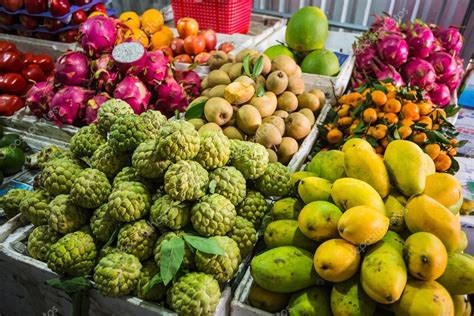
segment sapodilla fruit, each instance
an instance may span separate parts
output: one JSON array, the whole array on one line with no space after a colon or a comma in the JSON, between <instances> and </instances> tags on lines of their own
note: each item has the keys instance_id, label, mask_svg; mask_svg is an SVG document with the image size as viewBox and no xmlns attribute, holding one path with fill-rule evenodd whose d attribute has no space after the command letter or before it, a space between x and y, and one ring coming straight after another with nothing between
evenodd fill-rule
<instances>
[{"instance_id":1,"label":"sapodilla fruit","mask_svg":"<svg viewBox=\"0 0 474 316\"><path fill-rule=\"evenodd\" d=\"M277 109L289 112L292 112L296 110L298 106L298 100L295 94L291 92L287 91L286 91L282 93L282 94L278 96L277 101Z\"/></svg>"},{"instance_id":2,"label":"sapodilla fruit","mask_svg":"<svg viewBox=\"0 0 474 316\"><path fill-rule=\"evenodd\" d=\"M220 67L219 69L226 72L227 73L229 73L230 68L234 65L233 63L229 62L225 64Z\"/></svg>"},{"instance_id":3,"label":"sapodilla fruit","mask_svg":"<svg viewBox=\"0 0 474 316\"><path fill-rule=\"evenodd\" d=\"M301 77L293 75L288 78L288 83L287 90L292 92L297 95L304 93L305 89L305 85L304 81Z\"/></svg>"},{"instance_id":4,"label":"sapodilla fruit","mask_svg":"<svg viewBox=\"0 0 474 316\"><path fill-rule=\"evenodd\" d=\"M212 53L208 61L208 62L210 69L214 70L218 69L228 62L229 61L228 56L227 54L221 51L214 51L216 52Z\"/></svg>"},{"instance_id":5,"label":"sapodilla fruit","mask_svg":"<svg viewBox=\"0 0 474 316\"><path fill-rule=\"evenodd\" d=\"M268 123L272 124L276 126L280 132L281 136L283 136L285 131L285 124L284 120L280 117L276 116L270 116L263 119L262 123Z\"/></svg>"},{"instance_id":6,"label":"sapodilla fruit","mask_svg":"<svg viewBox=\"0 0 474 316\"><path fill-rule=\"evenodd\" d=\"M244 140L244 134L237 128L233 126L228 126L223 129L224 136L225 135L230 139Z\"/></svg>"},{"instance_id":7,"label":"sapodilla fruit","mask_svg":"<svg viewBox=\"0 0 474 316\"><path fill-rule=\"evenodd\" d=\"M281 94L282 93L287 89L288 85L288 77L285 72L279 70L271 73L270 74L267 78L266 83L266 89L273 92L277 95Z\"/></svg>"},{"instance_id":8,"label":"sapodilla fruit","mask_svg":"<svg viewBox=\"0 0 474 316\"><path fill-rule=\"evenodd\" d=\"M290 57L285 55L281 55L276 57L271 61L271 71L276 71L280 70L285 72L286 73L288 77L292 76L297 72L297 68L298 66L295 61Z\"/></svg>"},{"instance_id":9,"label":"sapodilla fruit","mask_svg":"<svg viewBox=\"0 0 474 316\"><path fill-rule=\"evenodd\" d=\"M259 126L256 132L256 142L266 147L267 148L272 148L273 146L277 146L281 143L282 139L280 132L276 126L272 124L268 123L263 123L263 124Z\"/></svg>"},{"instance_id":10,"label":"sapodilla fruit","mask_svg":"<svg viewBox=\"0 0 474 316\"><path fill-rule=\"evenodd\" d=\"M278 110L273 113L273 116L277 116L280 117L285 120L286 119L288 118L289 114L288 112L282 110Z\"/></svg>"},{"instance_id":11,"label":"sapodilla fruit","mask_svg":"<svg viewBox=\"0 0 474 316\"><path fill-rule=\"evenodd\" d=\"M236 82L241 82L246 83L252 85L255 89L255 81L251 78L245 75L242 75L240 76L233 81Z\"/></svg>"},{"instance_id":12,"label":"sapodilla fruit","mask_svg":"<svg viewBox=\"0 0 474 316\"><path fill-rule=\"evenodd\" d=\"M250 100L253 96L255 92L254 87L250 84L242 82L232 82L225 88L224 97L229 103L238 105L243 104Z\"/></svg>"},{"instance_id":13,"label":"sapodilla fruit","mask_svg":"<svg viewBox=\"0 0 474 316\"><path fill-rule=\"evenodd\" d=\"M262 119L258 110L250 104L246 104L239 109L237 113L236 121L238 128L248 135L255 135L258 128L262 123Z\"/></svg>"},{"instance_id":14,"label":"sapodilla fruit","mask_svg":"<svg viewBox=\"0 0 474 316\"><path fill-rule=\"evenodd\" d=\"M243 65L241 62L238 62L234 64L228 69L228 74L231 81L235 81L234 80L242 75Z\"/></svg>"},{"instance_id":15,"label":"sapodilla fruit","mask_svg":"<svg viewBox=\"0 0 474 316\"><path fill-rule=\"evenodd\" d=\"M207 78L208 80L208 84L209 88L211 88L218 85L226 85L230 83L231 81L228 74L225 72L221 70L214 70L209 73L209 74Z\"/></svg>"},{"instance_id":16,"label":"sapodilla fruit","mask_svg":"<svg viewBox=\"0 0 474 316\"><path fill-rule=\"evenodd\" d=\"M216 97L224 98L224 93L227 86L228 85L217 85L210 89L207 95L209 98Z\"/></svg>"},{"instance_id":17,"label":"sapodilla fruit","mask_svg":"<svg viewBox=\"0 0 474 316\"><path fill-rule=\"evenodd\" d=\"M218 97L214 97L209 99L206 103L204 107L204 114L208 122L212 122L217 124L217 125L221 126L227 123L231 120L233 113L233 109L230 103L226 100Z\"/></svg>"},{"instance_id":18,"label":"sapodilla fruit","mask_svg":"<svg viewBox=\"0 0 474 316\"><path fill-rule=\"evenodd\" d=\"M324 92L318 89L313 89L308 92L311 94L313 94L317 96L319 100L320 106L322 106L324 105L326 101L326 97Z\"/></svg>"},{"instance_id":19,"label":"sapodilla fruit","mask_svg":"<svg viewBox=\"0 0 474 316\"><path fill-rule=\"evenodd\" d=\"M213 122L205 124L203 126L199 128L198 132L199 134L203 134L204 132L213 131L222 131L222 128L218 125L215 123L211 123Z\"/></svg>"},{"instance_id":20,"label":"sapodilla fruit","mask_svg":"<svg viewBox=\"0 0 474 316\"><path fill-rule=\"evenodd\" d=\"M252 98L249 102L249 104L253 105L259 112L262 118L266 118L274 113L277 107L277 99L276 95L272 92L271 91L267 91L263 96L259 97L255 95Z\"/></svg>"},{"instance_id":21,"label":"sapodilla fruit","mask_svg":"<svg viewBox=\"0 0 474 316\"><path fill-rule=\"evenodd\" d=\"M271 163L278 162L278 157L274 150L267 148L266 149L267 153L268 151L269 158L269 162Z\"/></svg>"},{"instance_id":22,"label":"sapodilla fruit","mask_svg":"<svg viewBox=\"0 0 474 316\"><path fill-rule=\"evenodd\" d=\"M307 117L309 121L311 126L313 126L315 122L315 117L313 111L307 108L304 108L300 110L297 112L301 113Z\"/></svg>"},{"instance_id":23,"label":"sapodilla fruit","mask_svg":"<svg viewBox=\"0 0 474 316\"><path fill-rule=\"evenodd\" d=\"M304 114L297 112L290 114L286 120L286 132L287 136L291 137L297 140L300 140L304 138L309 134L311 130L311 126L310 122Z\"/></svg>"},{"instance_id":24,"label":"sapodilla fruit","mask_svg":"<svg viewBox=\"0 0 474 316\"><path fill-rule=\"evenodd\" d=\"M194 125L192 126L194 126L196 130L200 130L198 129L201 128L205 123L206 125L206 121L200 118L194 118L187 121L192 124Z\"/></svg>"},{"instance_id":25,"label":"sapodilla fruit","mask_svg":"<svg viewBox=\"0 0 474 316\"><path fill-rule=\"evenodd\" d=\"M297 97L298 99L298 104L299 108L305 108L309 109L314 112L318 110L320 107L320 101L317 95L312 93L304 92Z\"/></svg>"},{"instance_id":26,"label":"sapodilla fruit","mask_svg":"<svg viewBox=\"0 0 474 316\"><path fill-rule=\"evenodd\" d=\"M279 161L282 163L286 163L290 161L294 154L298 151L299 147L298 143L294 138L288 137L284 137L281 142L279 147L278 148L278 153Z\"/></svg>"},{"instance_id":27,"label":"sapodilla fruit","mask_svg":"<svg viewBox=\"0 0 474 316\"><path fill-rule=\"evenodd\" d=\"M251 58L256 55L259 55L259 52L253 49L244 49L237 54L236 58L236 62L240 62L241 63L248 54L250 57Z\"/></svg>"}]
</instances>

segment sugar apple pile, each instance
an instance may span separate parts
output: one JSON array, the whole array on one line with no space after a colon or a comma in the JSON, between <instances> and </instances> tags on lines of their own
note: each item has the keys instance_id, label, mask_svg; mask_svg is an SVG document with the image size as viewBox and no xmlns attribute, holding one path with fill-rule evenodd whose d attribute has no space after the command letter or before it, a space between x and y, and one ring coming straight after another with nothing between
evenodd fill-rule
<instances>
[{"instance_id":1,"label":"sugar apple pile","mask_svg":"<svg viewBox=\"0 0 474 316\"><path fill-rule=\"evenodd\" d=\"M285 170L280 165L269 164L267 151L261 145L228 139L220 130L199 134L191 123L176 119L168 121L157 111L149 111L138 116L122 101L111 99L99 109L97 122L81 129L72 139L68 150L45 148L42 158L40 180L34 192L12 192L5 198L0 198L0 203L13 214L20 212L35 226L28 240L28 252L33 258L46 262L52 270L63 276L92 276L95 286L105 296L137 295L141 299L160 302L180 315L212 315L220 299L220 284L233 279L242 261L254 247L262 219L267 212L266 196L273 196L284 191L286 183L277 183L276 179L286 179Z\"/></svg>"}]
</instances>

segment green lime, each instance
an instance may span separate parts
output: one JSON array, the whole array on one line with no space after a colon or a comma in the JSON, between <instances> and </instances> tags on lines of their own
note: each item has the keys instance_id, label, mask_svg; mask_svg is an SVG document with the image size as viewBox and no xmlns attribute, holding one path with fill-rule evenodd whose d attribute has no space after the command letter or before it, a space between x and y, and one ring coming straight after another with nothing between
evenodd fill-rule
<instances>
[{"instance_id":1,"label":"green lime","mask_svg":"<svg viewBox=\"0 0 474 316\"><path fill-rule=\"evenodd\" d=\"M16 173L21 170L25 162L25 155L23 151L18 147L11 146L0 148L0 170L2 170L5 176L11 175Z\"/></svg>"}]
</instances>

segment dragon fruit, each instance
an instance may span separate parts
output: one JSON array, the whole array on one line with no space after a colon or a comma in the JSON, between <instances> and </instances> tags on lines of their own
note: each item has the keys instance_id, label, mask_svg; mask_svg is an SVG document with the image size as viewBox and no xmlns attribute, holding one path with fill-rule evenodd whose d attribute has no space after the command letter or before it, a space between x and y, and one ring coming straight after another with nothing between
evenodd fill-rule
<instances>
[{"instance_id":1,"label":"dragon fruit","mask_svg":"<svg viewBox=\"0 0 474 316\"><path fill-rule=\"evenodd\" d=\"M456 90L459 86L461 82L462 78L462 73L456 72L453 76L443 83L449 88L449 89L451 93L455 93Z\"/></svg>"},{"instance_id":2,"label":"dragon fruit","mask_svg":"<svg viewBox=\"0 0 474 316\"><path fill-rule=\"evenodd\" d=\"M136 114L140 114L145 111L148 110L149 106L150 97L151 95L145 84L136 77L132 75L128 75L117 85L113 95L115 99L120 99L128 103L132 108Z\"/></svg>"},{"instance_id":3,"label":"dragon fruit","mask_svg":"<svg viewBox=\"0 0 474 316\"><path fill-rule=\"evenodd\" d=\"M97 60L92 62L92 67L94 74L94 79L96 84L96 88L100 91L105 91L112 94L116 84L119 80L120 74L110 53L101 55Z\"/></svg>"},{"instance_id":4,"label":"dragon fruit","mask_svg":"<svg viewBox=\"0 0 474 316\"><path fill-rule=\"evenodd\" d=\"M114 48L112 52L112 56L120 71L124 74L137 75L143 72L147 64L147 51L141 43L137 42L126 42L118 45Z\"/></svg>"},{"instance_id":5,"label":"dragon fruit","mask_svg":"<svg viewBox=\"0 0 474 316\"><path fill-rule=\"evenodd\" d=\"M117 25L114 19L100 15L86 19L88 20L81 24L79 31L80 43L82 48L91 56L99 56L103 53L112 51L117 39Z\"/></svg>"},{"instance_id":6,"label":"dragon fruit","mask_svg":"<svg viewBox=\"0 0 474 316\"><path fill-rule=\"evenodd\" d=\"M375 20L370 29L371 32L391 32L389 33L395 32L399 32L400 30L399 26L397 21L389 15L384 13L384 15L375 15Z\"/></svg>"},{"instance_id":7,"label":"dragon fruit","mask_svg":"<svg viewBox=\"0 0 474 316\"><path fill-rule=\"evenodd\" d=\"M54 84L52 80L37 83L31 87L26 96L25 104L31 111L36 117L40 118L45 117L49 110L49 105L53 97L54 91Z\"/></svg>"},{"instance_id":8,"label":"dragon fruit","mask_svg":"<svg viewBox=\"0 0 474 316\"><path fill-rule=\"evenodd\" d=\"M367 42L365 42L360 45L359 46L354 48L355 56L355 64L357 68L369 74L373 72L373 70L371 67L371 62L377 55L376 51L374 46Z\"/></svg>"},{"instance_id":9,"label":"dragon fruit","mask_svg":"<svg viewBox=\"0 0 474 316\"><path fill-rule=\"evenodd\" d=\"M111 98L109 94L105 93L102 93L95 96L87 102L85 113L85 121L87 125L88 125L96 121L98 109L102 106L102 104L109 100Z\"/></svg>"},{"instance_id":10,"label":"dragon fruit","mask_svg":"<svg viewBox=\"0 0 474 316\"><path fill-rule=\"evenodd\" d=\"M75 86L66 86L57 92L52 99L50 110L48 114L50 118L58 125L65 124L74 124L72 123L80 124L84 116L87 101L89 101L94 95L94 91L88 90L84 88Z\"/></svg>"},{"instance_id":11,"label":"dragon fruit","mask_svg":"<svg viewBox=\"0 0 474 316\"><path fill-rule=\"evenodd\" d=\"M433 67L429 62L419 58L412 58L403 66L402 73L404 80L408 82L410 86L417 86L423 89L429 90L433 88L433 85L436 79L436 75L435 71Z\"/></svg>"},{"instance_id":12,"label":"dragon fruit","mask_svg":"<svg viewBox=\"0 0 474 316\"><path fill-rule=\"evenodd\" d=\"M432 64L440 82L446 82L449 78L453 77L458 70L458 66L456 60L449 54L445 52L435 52L430 55L429 61Z\"/></svg>"},{"instance_id":13,"label":"dragon fruit","mask_svg":"<svg viewBox=\"0 0 474 316\"><path fill-rule=\"evenodd\" d=\"M175 74L175 78L178 83L183 87L187 95L194 98L194 97L198 97L200 95L201 81L199 75L195 72L191 70L187 70L185 71L176 71Z\"/></svg>"},{"instance_id":14,"label":"dragon fruit","mask_svg":"<svg viewBox=\"0 0 474 316\"><path fill-rule=\"evenodd\" d=\"M157 50L152 52L148 53L146 61L145 69L142 75L143 80L150 85L154 85L158 81L160 81L164 79L167 73L168 68L169 64L169 57L164 54L162 50Z\"/></svg>"},{"instance_id":15,"label":"dragon fruit","mask_svg":"<svg viewBox=\"0 0 474 316\"><path fill-rule=\"evenodd\" d=\"M168 71L167 77L165 79L161 84L155 86L155 90L157 93L157 98L156 109L160 110L163 113L168 116L172 116L176 111L183 112L189 104L189 100L185 95L184 91L182 87L174 78L171 71Z\"/></svg>"},{"instance_id":16,"label":"dragon fruit","mask_svg":"<svg viewBox=\"0 0 474 316\"><path fill-rule=\"evenodd\" d=\"M420 21L416 21L414 24L407 26L406 35L406 41L408 45L409 49L410 56L412 57L427 58L434 48L436 40L431 29L427 25Z\"/></svg>"},{"instance_id":17,"label":"dragon fruit","mask_svg":"<svg viewBox=\"0 0 474 316\"><path fill-rule=\"evenodd\" d=\"M377 44L377 50L380 58L387 63L396 67L399 67L406 62L408 58L409 52L408 46L406 42L400 35L392 34L383 35Z\"/></svg>"},{"instance_id":18,"label":"dragon fruit","mask_svg":"<svg viewBox=\"0 0 474 316\"><path fill-rule=\"evenodd\" d=\"M383 64L379 59L375 58L371 63L375 74L377 79L380 80L389 79L387 78L393 79L393 84L397 86L401 86L405 85L405 82L404 82L402 77L398 71L391 65Z\"/></svg>"},{"instance_id":19,"label":"dragon fruit","mask_svg":"<svg viewBox=\"0 0 474 316\"><path fill-rule=\"evenodd\" d=\"M459 31L458 28L451 26L449 28L445 28L440 26L432 26L433 32L435 36L447 52L458 55L462 48L463 44L463 37Z\"/></svg>"},{"instance_id":20,"label":"dragon fruit","mask_svg":"<svg viewBox=\"0 0 474 316\"><path fill-rule=\"evenodd\" d=\"M76 86L80 86L84 85L89 78L89 61L87 57L84 53L77 51L72 51L66 53L57 59L54 69L55 77L56 81L64 85Z\"/></svg>"},{"instance_id":21,"label":"dragon fruit","mask_svg":"<svg viewBox=\"0 0 474 316\"><path fill-rule=\"evenodd\" d=\"M437 83L436 85L435 83L433 89L429 91L429 97L433 103L442 107L444 107L450 103L451 97L450 91L448 87L446 85Z\"/></svg>"},{"instance_id":22,"label":"dragon fruit","mask_svg":"<svg viewBox=\"0 0 474 316\"><path fill-rule=\"evenodd\" d=\"M363 73L359 72L356 70L354 70L354 71L351 78L351 87L355 89L356 89L367 83L367 79L366 77Z\"/></svg>"}]
</instances>

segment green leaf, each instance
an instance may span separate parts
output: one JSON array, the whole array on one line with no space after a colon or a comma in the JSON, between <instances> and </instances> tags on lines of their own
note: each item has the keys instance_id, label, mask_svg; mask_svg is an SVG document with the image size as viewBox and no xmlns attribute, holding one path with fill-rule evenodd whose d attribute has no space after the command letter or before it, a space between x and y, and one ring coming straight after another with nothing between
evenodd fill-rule
<instances>
[{"instance_id":1,"label":"green leaf","mask_svg":"<svg viewBox=\"0 0 474 316\"><path fill-rule=\"evenodd\" d=\"M184 238L187 243L194 248L202 252L210 254L221 255L225 255L225 252L216 240L195 236L186 235Z\"/></svg>"},{"instance_id":2,"label":"green leaf","mask_svg":"<svg viewBox=\"0 0 474 316\"><path fill-rule=\"evenodd\" d=\"M451 144L450 140L444 136L444 135L437 131L430 131L435 134L438 141L445 144Z\"/></svg>"},{"instance_id":3,"label":"green leaf","mask_svg":"<svg viewBox=\"0 0 474 316\"><path fill-rule=\"evenodd\" d=\"M401 137L397 128L395 128L393 132L393 135L394 139L399 140L401 139Z\"/></svg>"},{"instance_id":4,"label":"green leaf","mask_svg":"<svg viewBox=\"0 0 474 316\"><path fill-rule=\"evenodd\" d=\"M110 246L113 243L117 236L119 232L120 228L121 227L117 227L109 239L103 247L103 248L106 247Z\"/></svg>"},{"instance_id":5,"label":"green leaf","mask_svg":"<svg viewBox=\"0 0 474 316\"><path fill-rule=\"evenodd\" d=\"M387 88L382 85L378 84L374 84L374 88L377 90L384 91L382 92L387 93Z\"/></svg>"},{"instance_id":6,"label":"green leaf","mask_svg":"<svg viewBox=\"0 0 474 316\"><path fill-rule=\"evenodd\" d=\"M243 62L243 66L245 74L250 77L252 76L250 70L250 54L248 54L244 57Z\"/></svg>"},{"instance_id":7,"label":"green leaf","mask_svg":"<svg viewBox=\"0 0 474 316\"><path fill-rule=\"evenodd\" d=\"M163 281L160 273L157 273L149 280L145 288L145 293L149 293L155 285L162 283L163 283Z\"/></svg>"},{"instance_id":8,"label":"green leaf","mask_svg":"<svg viewBox=\"0 0 474 316\"><path fill-rule=\"evenodd\" d=\"M71 294L90 289L92 287L92 283L84 277L74 277L72 278L58 278L47 280L46 283L51 286L58 289L62 290L68 294Z\"/></svg>"},{"instance_id":9,"label":"green leaf","mask_svg":"<svg viewBox=\"0 0 474 316\"><path fill-rule=\"evenodd\" d=\"M266 90L265 92L265 87L263 85L259 84L257 88L257 89L256 93L257 97L261 97L265 94Z\"/></svg>"},{"instance_id":10,"label":"green leaf","mask_svg":"<svg viewBox=\"0 0 474 316\"><path fill-rule=\"evenodd\" d=\"M365 126L364 121L362 120L360 120L358 124L354 130L353 132L354 134L358 134L362 132L363 130L364 132Z\"/></svg>"},{"instance_id":11,"label":"green leaf","mask_svg":"<svg viewBox=\"0 0 474 316\"><path fill-rule=\"evenodd\" d=\"M164 241L161 247L160 254L160 267L161 277L163 281L164 285L168 285L173 279L176 274L179 270L183 260L184 256L185 245L183 240L179 237L175 237L167 241Z\"/></svg>"},{"instance_id":12,"label":"green leaf","mask_svg":"<svg viewBox=\"0 0 474 316\"><path fill-rule=\"evenodd\" d=\"M377 140L373 137L369 135L368 134L366 138L367 142L369 142L373 147L377 147L378 145L378 144Z\"/></svg>"},{"instance_id":13,"label":"green leaf","mask_svg":"<svg viewBox=\"0 0 474 316\"><path fill-rule=\"evenodd\" d=\"M213 180L209 182L209 193L213 194L214 193L215 193L216 186L217 184L216 180Z\"/></svg>"},{"instance_id":14,"label":"green leaf","mask_svg":"<svg viewBox=\"0 0 474 316\"><path fill-rule=\"evenodd\" d=\"M455 158L450 156L451 162L451 166L448 171L448 173L453 174L453 175L458 172L460 168L459 164Z\"/></svg>"},{"instance_id":15,"label":"green leaf","mask_svg":"<svg viewBox=\"0 0 474 316\"><path fill-rule=\"evenodd\" d=\"M455 147L459 148L464 146L470 141L466 140L462 140L458 141L455 145Z\"/></svg>"},{"instance_id":16,"label":"green leaf","mask_svg":"<svg viewBox=\"0 0 474 316\"><path fill-rule=\"evenodd\" d=\"M264 60L263 56L260 56L257 60L253 68L253 72L252 75L255 80L261 73L263 69L264 64Z\"/></svg>"},{"instance_id":17,"label":"green leaf","mask_svg":"<svg viewBox=\"0 0 474 316\"><path fill-rule=\"evenodd\" d=\"M391 83L395 80L392 78L387 78L382 80L379 82L387 83Z\"/></svg>"},{"instance_id":18,"label":"green leaf","mask_svg":"<svg viewBox=\"0 0 474 316\"><path fill-rule=\"evenodd\" d=\"M461 109L462 108L456 105L457 104L453 104L448 106L444 109L444 110L447 116L447 117L451 117L458 113Z\"/></svg>"},{"instance_id":19,"label":"green leaf","mask_svg":"<svg viewBox=\"0 0 474 316\"><path fill-rule=\"evenodd\" d=\"M367 88L367 84L365 84L361 86L356 90L356 92L361 93Z\"/></svg>"},{"instance_id":20,"label":"green leaf","mask_svg":"<svg viewBox=\"0 0 474 316\"><path fill-rule=\"evenodd\" d=\"M185 119L188 120L195 118L200 118L203 116L204 112L204 107L208 99L206 98L202 98L202 100L196 100L192 102L191 103L186 110L185 115Z\"/></svg>"}]
</instances>

